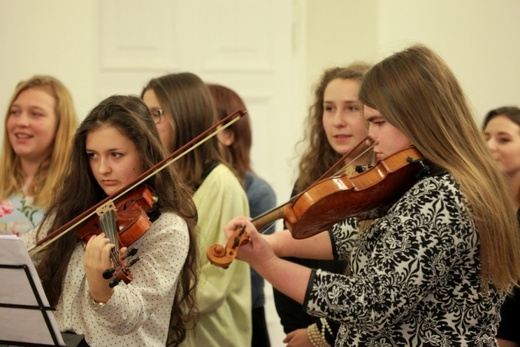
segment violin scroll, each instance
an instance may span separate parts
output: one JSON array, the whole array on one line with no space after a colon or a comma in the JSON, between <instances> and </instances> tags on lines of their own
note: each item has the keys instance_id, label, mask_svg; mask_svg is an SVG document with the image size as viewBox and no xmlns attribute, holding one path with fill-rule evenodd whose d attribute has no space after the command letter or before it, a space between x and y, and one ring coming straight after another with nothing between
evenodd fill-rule
<instances>
[{"instance_id":1,"label":"violin scroll","mask_svg":"<svg viewBox=\"0 0 520 347\"><path fill-rule=\"evenodd\" d=\"M209 247L207 254L208 259L213 265L221 267L227 269L231 263L235 258L237 254L239 247L249 242L249 238L245 231L245 227L241 227L234 232L228 239L225 246L219 244L215 244Z\"/></svg>"},{"instance_id":2,"label":"violin scroll","mask_svg":"<svg viewBox=\"0 0 520 347\"><path fill-rule=\"evenodd\" d=\"M212 264L226 269L236 257L239 247L249 242L249 238L245 230L245 226L242 227L237 229L228 239L225 245L215 244L210 246L206 254L208 259ZM260 230L264 227L272 222L285 216L292 215L287 209L290 203L285 204L275 208L266 212L251 221L257 230Z\"/></svg>"}]
</instances>

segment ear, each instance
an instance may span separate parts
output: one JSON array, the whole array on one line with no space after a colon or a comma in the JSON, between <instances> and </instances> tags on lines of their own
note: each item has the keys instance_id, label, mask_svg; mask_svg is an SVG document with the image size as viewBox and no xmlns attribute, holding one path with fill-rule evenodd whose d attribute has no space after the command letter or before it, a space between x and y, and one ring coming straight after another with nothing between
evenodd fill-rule
<instances>
[{"instance_id":1,"label":"ear","mask_svg":"<svg viewBox=\"0 0 520 347\"><path fill-rule=\"evenodd\" d=\"M233 131L229 130L226 129L218 133L218 139L221 144L227 147L231 146L234 142L235 138L235 135Z\"/></svg>"}]
</instances>

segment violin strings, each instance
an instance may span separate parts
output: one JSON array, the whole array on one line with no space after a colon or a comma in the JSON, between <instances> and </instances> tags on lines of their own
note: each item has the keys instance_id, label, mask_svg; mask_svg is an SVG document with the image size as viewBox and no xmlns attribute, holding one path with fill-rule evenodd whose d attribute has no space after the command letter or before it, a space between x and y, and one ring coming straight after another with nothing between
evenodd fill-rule
<instances>
[{"instance_id":1,"label":"violin strings","mask_svg":"<svg viewBox=\"0 0 520 347\"><path fill-rule=\"evenodd\" d=\"M114 262L118 265L120 265L118 254L119 246L118 248L117 231L117 227L115 217L115 211L109 210L101 215L99 218L101 225L102 230L109 239L115 246L111 251L111 257Z\"/></svg>"},{"instance_id":2,"label":"violin strings","mask_svg":"<svg viewBox=\"0 0 520 347\"><path fill-rule=\"evenodd\" d=\"M376 140L362 152L357 156L351 160L346 164L336 171L335 175L339 175L340 174L347 169L350 165L361 157L363 156L369 151L377 144L377 140Z\"/></svg>"},{"instance_id":3,"label":"violin strings","mask_svg":"<svg viewBox=\"0 0 520 347\"><path fill-rule=\"evenodd\" d=\"M341 172L345 171L348 166L352 165L352 163L362 157L376 145L378 141L371 139L367 136L352 149L339 160L343 161L365 141L373 141L370 145L357 156L348 163L337 170L335 175L339 175ZM280 205L269 210L261 214L253 219L253 222L258 220L270 214L274 211L279 211L283 205ZM276 227L276 222L272 222L270 225L259 230L259 234L265 234L271 229ZM314 184L330 174L331 170L332 172L338 164L337 162L333 167L329 168L326 173L321 176ZM297 199L303 192L300 193L292 197L286 204L288 204Z\"/></svg>"}]
</instances>

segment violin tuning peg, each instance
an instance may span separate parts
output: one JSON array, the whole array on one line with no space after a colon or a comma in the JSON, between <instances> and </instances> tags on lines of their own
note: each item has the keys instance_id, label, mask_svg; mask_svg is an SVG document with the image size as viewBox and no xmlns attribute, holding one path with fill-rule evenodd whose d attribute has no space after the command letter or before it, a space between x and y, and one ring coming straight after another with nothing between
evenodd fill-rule
<instances>
[{"instance_id":1,"label":"violin tuning peg","mask_svg":"<svg viewBox=\"0 0 520 347\"><path fill-rule=\"evenodd\" d=\"M136 253L137 255L138 250L137 248L134 248L130 249L127 253L127 257L134 256Z\"/></svg>"},{"instance_id":2,"label":"violin tuning peg","mask_svg":"<svg viewBox=\"0 0 520 347\"><path fill-rule=\"evenodd\" d=\"M114 279L114 280L110 282L109 287L112 288L113 288L118 285L121 280L119 279Z\"/></svg>"},{"instance_id":3,"label":"violin tuning peg","mask_svg":"<svg viewBox=\"0 0 520 347\"><path fill-rule=\"evenodd\" d=\"M135 258L130 261L128 266L132 266L134 264L141 259L139 258L141 257L137 257Z\"/></svg>"},{"instance_id":4,"label":"violin tuning peg","mask_svg":"<svg viewBox=\"0 0 520 347\"><path fill-rule=\"evenodd\" d=\"M104 279L108 279L112 278L115 271L115 269L108 269L104 271L102 275Z\"/></svg>"}]
</instances>

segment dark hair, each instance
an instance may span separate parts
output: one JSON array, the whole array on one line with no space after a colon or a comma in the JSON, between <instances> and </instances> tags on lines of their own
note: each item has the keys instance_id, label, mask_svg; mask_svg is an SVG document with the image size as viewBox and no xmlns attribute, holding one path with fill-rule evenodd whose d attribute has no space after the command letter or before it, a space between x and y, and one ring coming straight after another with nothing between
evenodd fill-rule
<instances>
[{"instance_id":1,"label":"dark hair","mask_svg":"<svg viewBox=\"0 0 520 347\"><path fill-rule=\"evenodd\" d=\"M138 151L142 167L145 171L166 157L167 152L160 141L156 126L148 108L137 96L116 96L105 99L93 109L81 124L74 137L71 157L68 163L68 172L58 190L44 219L37 233L55 230L101 201L106 195L95 179L91 171L87 154L85 150L87 134L103 126L115 127L135 144ZM177 334L176 338L181 341L185 338L187 317L195 314L195 288L198 282L197 267L196 221L197 217L196 208L191 198L191 192L172 167L167 167L149 178L145 183L150 188L160 201L161 211L172 211L185 219L189 229L190 241L188 255L179 279L172 310L171 324L175 324L175 329L169 329ZM75 228L43 250L42 259L37 268L45 291L51 305L56 305L63 290L63 283L70 258L78 243Z\"/></svg>"},{"instance_id":2,"label":"dark hair","mask_svg":"<svg viewBox=\"0 0 520 347\"><path fill-rule=\"evenodd\" d=\"M484 120L483 125L483 129L486 127L489 122L490 121L494 118L498 116L505 116L513 122L520 126L520 110L518 107L514 106L503 106L505 107L500 107L492 110L487 113Z\"/></svg>"},{"instance_id":3,"label":"dark hair","mask_svg":"<svg viewBox=\"0 0 520 347\"><path fill-rule=\"evenodd\" d=\"M232 144L226 148L226 153L231 154L226 158L237 172L238 176L243 180L247 171L252 171L250 160L250 152L252 145L252 135L249 114L247 113L238 121L229 126L225 131L231 131L234 135L234 140ZM216 106L218 120L222 120L228 115L240 109L248 112L245 104L241 97L233 90L224 86L216 84L207 84Z\"/></svg>"},{"instance_id":4,"label":"dark hair","mask_svg":"<svg viewBox=\"0 0 520 347\"><path fill-rule=\"evenodd\" d=\"M170 74L150 80L141 93L141 98L147 90L153 90L164 111L164 115L172 120L171 124L174 135L170 144L165 144L169 151L173 152L209 128L217 122L217 118L214 103L208 88L200 78L192 73L184 72L182 73ZM217 137L213 137L177 161L176 167L194 190L202 183L205 166L223 161L219 150Z\"/></svg>"}]
</instances>

